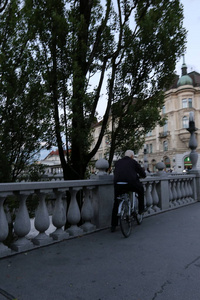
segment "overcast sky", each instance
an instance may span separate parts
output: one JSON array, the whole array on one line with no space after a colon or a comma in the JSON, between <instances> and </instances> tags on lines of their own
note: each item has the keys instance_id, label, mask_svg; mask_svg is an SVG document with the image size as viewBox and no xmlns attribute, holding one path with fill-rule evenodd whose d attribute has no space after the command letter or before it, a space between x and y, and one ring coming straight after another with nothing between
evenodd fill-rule
<instances>
[{"instance_id":1,"label":"overcast sky","mask_svg":"<svg viewBox=\"0 0 200 300\"><path fill-rule=\"evenodd\" d=\"M187 69L188 73L192 71L196 71L200 73L200 0L181 0L182 5L183 3L184 11L184 20L183 24L187 31L186 47L187 47L185 55L185 60L187 67ZM99 100L98 111L100 116L102 117L104 113L105 107L105 103L103 97L102 98L100 102ZM176 71L177 75L181 76L181 68L183 61L183 57L181 57L176 66Z\"/></svg>"},{"instance_id":2,"label":"overcast sky","mask_svg":"<svg viewBox=\"0 0 200 300\"><path fill-rule=\"evenodd\" d=\"M188 32L187 35L187 47L185 55L185 61L188 68L187 72L196 71L200 73L200 0L181 0L182 5L183 3L184 9L184 26ZM181 75L181 67L183 59L181 57L181 60L177 63L176 72L179 75Z\"/></svg>"}]
</instances>

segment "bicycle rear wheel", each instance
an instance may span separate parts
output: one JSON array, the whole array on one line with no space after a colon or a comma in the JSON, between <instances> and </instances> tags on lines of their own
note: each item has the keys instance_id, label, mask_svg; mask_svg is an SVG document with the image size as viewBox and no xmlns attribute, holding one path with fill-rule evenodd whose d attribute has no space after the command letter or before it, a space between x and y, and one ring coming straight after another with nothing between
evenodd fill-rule
<instances>
[{"instance_id":1,"label":"bicycle rear wheel","mask_svg":"<svg viewBox=\"0 0 200 300\"><path fill-rule=\"evenodd\" d=\"M134 205L135 203L134 208L135 216L137 224L140 225L142 223L143 219L143 214L138 214L138 209L139 205L138 201L138 197L136 195L135 200Z\"/></svg>"},{"instance_id":2,"label":"bicycle rear wheel","mask_svg":"<svg viewBox=\"0 0 200 300\"><path fill-rule=\"evenodd\" d=\"M129 207L127 202L125 200L122 204L120 219L120 227L122 232L125 237L129 237L131 232L131 216L129 214Z\"/></svg>"}]
</instances>

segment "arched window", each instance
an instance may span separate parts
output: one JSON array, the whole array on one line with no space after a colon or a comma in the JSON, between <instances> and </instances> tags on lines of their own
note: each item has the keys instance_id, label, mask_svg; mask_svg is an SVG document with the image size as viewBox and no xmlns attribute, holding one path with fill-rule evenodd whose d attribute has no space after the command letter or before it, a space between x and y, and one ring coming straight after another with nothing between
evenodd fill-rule
<instances>
[{"instance_id":1,"label":"arched window","mask_svg":"<svg viewBox=\"0 0 200 300\"><path fill-rule=\"evenodd\" d=\"M188 128L189 126L189 121L187 116L184 116L182 119L182 124L183 128Z\"/></svg>"},{"instance_id":2,"label":"arched window","mask_svg":"<svg viewBox=\"0 0 200 300\"><path fill-rule=\"evenodd\" d=\"M169 157L165 157L164 159L164 163L166 167L166 168L170 168L171 166L170 160Z\"/></svg>"},{"instance_id":3,"label":"arched window","mask_svg":"<svg viewBox=\"0 0 200 300\"><path fill-rule=\"evenodd\" d=\"M168 143L169 142L165 141L163 143L163 151L168 151Z\"/></svg>"}]
</instances>

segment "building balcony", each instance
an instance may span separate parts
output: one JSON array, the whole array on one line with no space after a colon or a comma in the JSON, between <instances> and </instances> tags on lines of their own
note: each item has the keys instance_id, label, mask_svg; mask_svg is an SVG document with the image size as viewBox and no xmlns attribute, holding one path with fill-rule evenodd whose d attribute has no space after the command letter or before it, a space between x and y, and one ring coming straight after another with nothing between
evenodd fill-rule
<instances>
[{"instance_id":1,"label":"building balcony","mask_svg":"<svg viewBox=\"0 0 200 300\"><path fill-rule=\"evenodd\" d=\"M165 138L169 136L170 135L170 131L163 131L165 132L160 132L159 134L159 138Z\"/></svg>"}]
</instances>

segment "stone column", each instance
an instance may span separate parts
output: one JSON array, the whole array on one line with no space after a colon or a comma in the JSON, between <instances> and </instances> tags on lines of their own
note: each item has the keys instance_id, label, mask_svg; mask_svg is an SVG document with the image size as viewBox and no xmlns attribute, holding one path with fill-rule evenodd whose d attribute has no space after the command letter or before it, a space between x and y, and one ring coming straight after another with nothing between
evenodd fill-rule
<instances>
[{"instance_id":1,"label":"stone column","mask_svg":"<svg viewBox=\"0 0 200 300\"><path fill-rule=\"evenodd\" d=\"M99 159L96 163L95 165L98 170L97 175L92 175L90 179L93 180L99 180L100 184L93 190L92 197L93 214L92 223L96 225L97 228L103 228L107 227L111 225L111 221L112 211L114 200L114 192L113 175L106 173L106 169L107 170L109 165L107 160L103 159Z\"/></svg>"},{"instance_id":2,"label":"stone column","mask_svg":"<svg viewBox=\"0 0 200 300\"><path fill-rule=\"evenodd\" d=\"M158 184L158 193L160 204L161 210L164 210L169 209L169 199L170 201L169 192L169 181L168 174L164 171L165 165L163 162L160 162L156 164L156 169L157 167L158 171L156 175L160 177L160 184Z\"/></svg>"}]
</instances>

